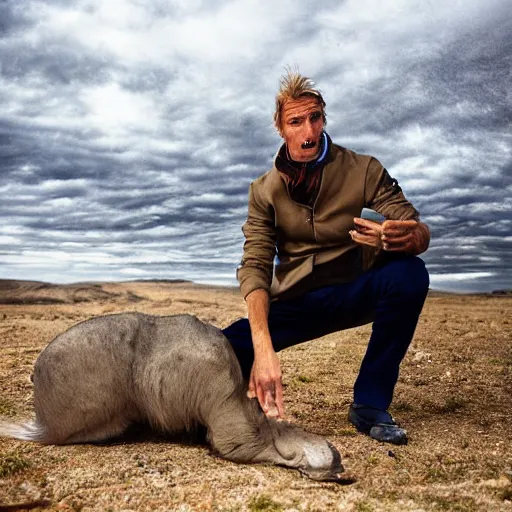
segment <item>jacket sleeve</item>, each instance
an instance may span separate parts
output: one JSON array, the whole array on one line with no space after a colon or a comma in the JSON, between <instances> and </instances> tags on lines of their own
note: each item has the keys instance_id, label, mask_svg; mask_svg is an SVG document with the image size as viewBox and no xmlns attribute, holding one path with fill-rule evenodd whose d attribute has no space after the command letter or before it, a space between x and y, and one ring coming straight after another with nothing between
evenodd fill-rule
<instances>
[{"instance_id":1,"label":"jacket sleeve","mask_svg":"<svg viewBox=\"0 0 512 512\"><path fill-rule=\"evenodd\" d=\"M371 158L367 170L365 192L365 204L382 214L388 219L395 220L419 220L419 213L405 197L396 179L392 178L384 167L375 158Z\"/></svg>"},{"instance_id":2,"label":"jacket sleeve","mask_svg":"<svg viewBox=\"0 0 512 512\"><path fill-rule=\"evenodd\" d=\"M273 264L276 251L276 235L274 213L272 206L263 200L259 195L256 186L252 183L249 190L248 211L248 217L242 228L245 238L242 260L237 270L237 278L239 282L242 295L245 299L249 293L257 289L264 289L269 292L273 274Z\"/></svg>"}]
</instances>

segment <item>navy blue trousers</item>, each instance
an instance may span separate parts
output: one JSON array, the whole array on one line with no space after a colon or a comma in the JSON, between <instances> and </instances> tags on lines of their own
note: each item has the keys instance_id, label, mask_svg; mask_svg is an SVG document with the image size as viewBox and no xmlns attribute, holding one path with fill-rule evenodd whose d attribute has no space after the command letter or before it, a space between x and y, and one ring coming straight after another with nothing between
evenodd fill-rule
<instances>
[{"instance_id":1,"label":"navy blue trousers","mask_svg":"<svg viewBox=\"0 0 512 512\"><path fill-rule=\"evenodd\" d=\"M330 333L365 324L373 321L372 334L354 386L354 403L387 410L391 402L399 373L399 366L411 342L429 287L429 277L423 261L417 257L405 256L390 261L382 266L370 269L353 282L319 288L294 299L270 302L269 327L274 348L277 352L291 346L317 338ZM244 317L222 330L235 351L245 377L249 377L254 358L251 334L248 319Z\"/></svg>"}]
</instances>

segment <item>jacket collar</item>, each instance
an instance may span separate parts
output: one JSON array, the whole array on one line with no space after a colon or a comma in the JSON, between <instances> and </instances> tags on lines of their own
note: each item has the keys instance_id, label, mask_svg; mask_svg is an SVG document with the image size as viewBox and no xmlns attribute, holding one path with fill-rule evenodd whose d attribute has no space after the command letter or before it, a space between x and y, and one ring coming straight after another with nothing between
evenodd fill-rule
<instances>
[{"instance_id":1,"label":"jacket collar","mask_svg":"<svg viewBox=\"0 0 512 512\"><path fill-rule=\"evenodd\" d=\"M275 159L275 167L293 181L297 178L297 174L305 169L308 173L320 167L322 167L327 163L327 159L331 146L332 142L328 134L324 131L321 137L321 147L319 156L317 159L310 162L297 162L291 159L288 149L287 144L283 143L278 152Z\"/></svg>"},{"instance_id":2,"label":"jacket collar","mask_svg":"<svg viewBox=\"0 0 512 512\"><path fill-rule=\"evenodd\" d=\"M289 156L286 144L282 145L275 159L275 166L284 179L291 197L296 202L311 206L315 203L320 187L322 172L324 167L328 162L328 157L332 144L330 138L325 131L321 137L321 144L319 156L317 159L311 162L295 162Z\"/></svg>"}]
</instances>

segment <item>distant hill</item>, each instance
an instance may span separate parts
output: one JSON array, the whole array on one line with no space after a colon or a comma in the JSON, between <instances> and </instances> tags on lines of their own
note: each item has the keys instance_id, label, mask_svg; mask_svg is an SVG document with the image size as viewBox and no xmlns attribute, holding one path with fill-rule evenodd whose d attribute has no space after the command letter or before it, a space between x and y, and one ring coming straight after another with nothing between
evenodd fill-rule
<instances>
[{"instance_id":1,"label":"distant hill","mask_svg":"<svg viewBox=\"0 0 512 512\"><path fill-rule=\"evenodd\" d=\"M150 286L168 287L217 288L231 288L238 291L237 287L222 287L196 284L188 280L180 279L143 279L120 282L89 282L65 284L55 284L37 281L0 279L0 304L72 304L92 302L102 303L112 301L137 302L146 298L137 294L140 290L129 285L139 283ZM494 296L512 296L512 290L503 289L488 293L468 294L463 295ZM433 297L439 296L462 295L456 293L430 290L429 295Z\"/></svg>"},{"instance_id":2,"label":"distant hill","mask_svg":"<svg viewBox=\"0 0 512 512\"><path fill-rule=\"evenodd\" d=\"M429 296L449 296L453 295L470 296L512 296L512 289L495 290L488 292L465 292L445 291L433 289L429 289Z\"/></svg>"},{"instance_id":3,"label":"distant hill","mask_svg":"<svg viewBox=\"0 0 512 512\"><path fill-rule=\"evenodd\" d=\"M126 291L118 290L105 289L105 284L99 283L84 283L64 284L60 285L35 281L11 280L0 280L0 304L70 304L88 302L103 302L124 296L124 298L133 301L137 301L142 299Z\"/></svg>"},{"instance_id":4,"label":"distant hill","mask_svg":"<svg viewBox=\"0 0 512 512\"><path fill-rule=\"evenodd\" d=\"M201 285L185 279L148 279L113 282L86 282L66 284L56 284L37 281L0 279L0 304L72 304L96 302L100 303L113 302L137 302L148 298L144 288L148 287L153 290L162 288L169 289L183 288L198 289L229 289L238 292L238 287L225 287L213 285Z\"/></svg>"},{"instance_id":5,"label":"distant hill","mask_svg":"<svg viewBox=\"0 0 512 512\"><path fill-rule=\"evenodd\" d=\"M492 291L492 295L503 295L508 296L512 295L512 289L505 289L501 290L496 290Z\"/></svg>"},{"instance_id":6,"label":"distant hill","mask_svg":"<svg viewBox=\"0 0 512 512\"><path fill-rule=\"evenodd\" d=\"M126 281L129 282L133 282L138 283L136 282L149 283L167 283L176 284L193 283L192 281L183 279L134 279L136 280Z\"/></svg>"}]
</instances>

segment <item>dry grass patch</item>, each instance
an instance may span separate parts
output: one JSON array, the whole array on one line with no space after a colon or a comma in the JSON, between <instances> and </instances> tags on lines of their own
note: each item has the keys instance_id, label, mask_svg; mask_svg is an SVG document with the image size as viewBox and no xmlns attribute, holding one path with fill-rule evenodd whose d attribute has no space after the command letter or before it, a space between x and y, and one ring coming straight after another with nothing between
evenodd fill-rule
<instances>
[{"instance_id":1,"label":"dry grass patch","mask_svg":"<svg viewBox=\"0 0 512 512\"><path fill-rule=\"evenodd\" d=\"M41 446L0 438L0 505L45 500L47 510L120 511L294 511L307 512L332 510L365 511L512 511L512 428L510 420L512 379L512 297L429 295L412 346L403 364L391 412L409 432L410 445L396 447L379 444L357 433L347 420L347 409L352 400L352 387L372 328L368 326L341 332L281 352L287 415L310 431L326 436L340 449L347 470L358 479L352 486L313 482L292 471L265 465L236 465L211 456L207 446L154 436L126 440L115 445ZM79 321L101 314L134 311L160 315L191 313L222 328L246 312L237 290L199 286L188 283L111 283L78 290L44 287L45 301L57 299L63 302L32 304L5 304L13 288L0 290L4 300L0 307L0 415L13 419L32 414L32 388L29 377L38 352L56 335ZM33 295L35 284L17 292Z\"/></svg>"}]
</instances>

